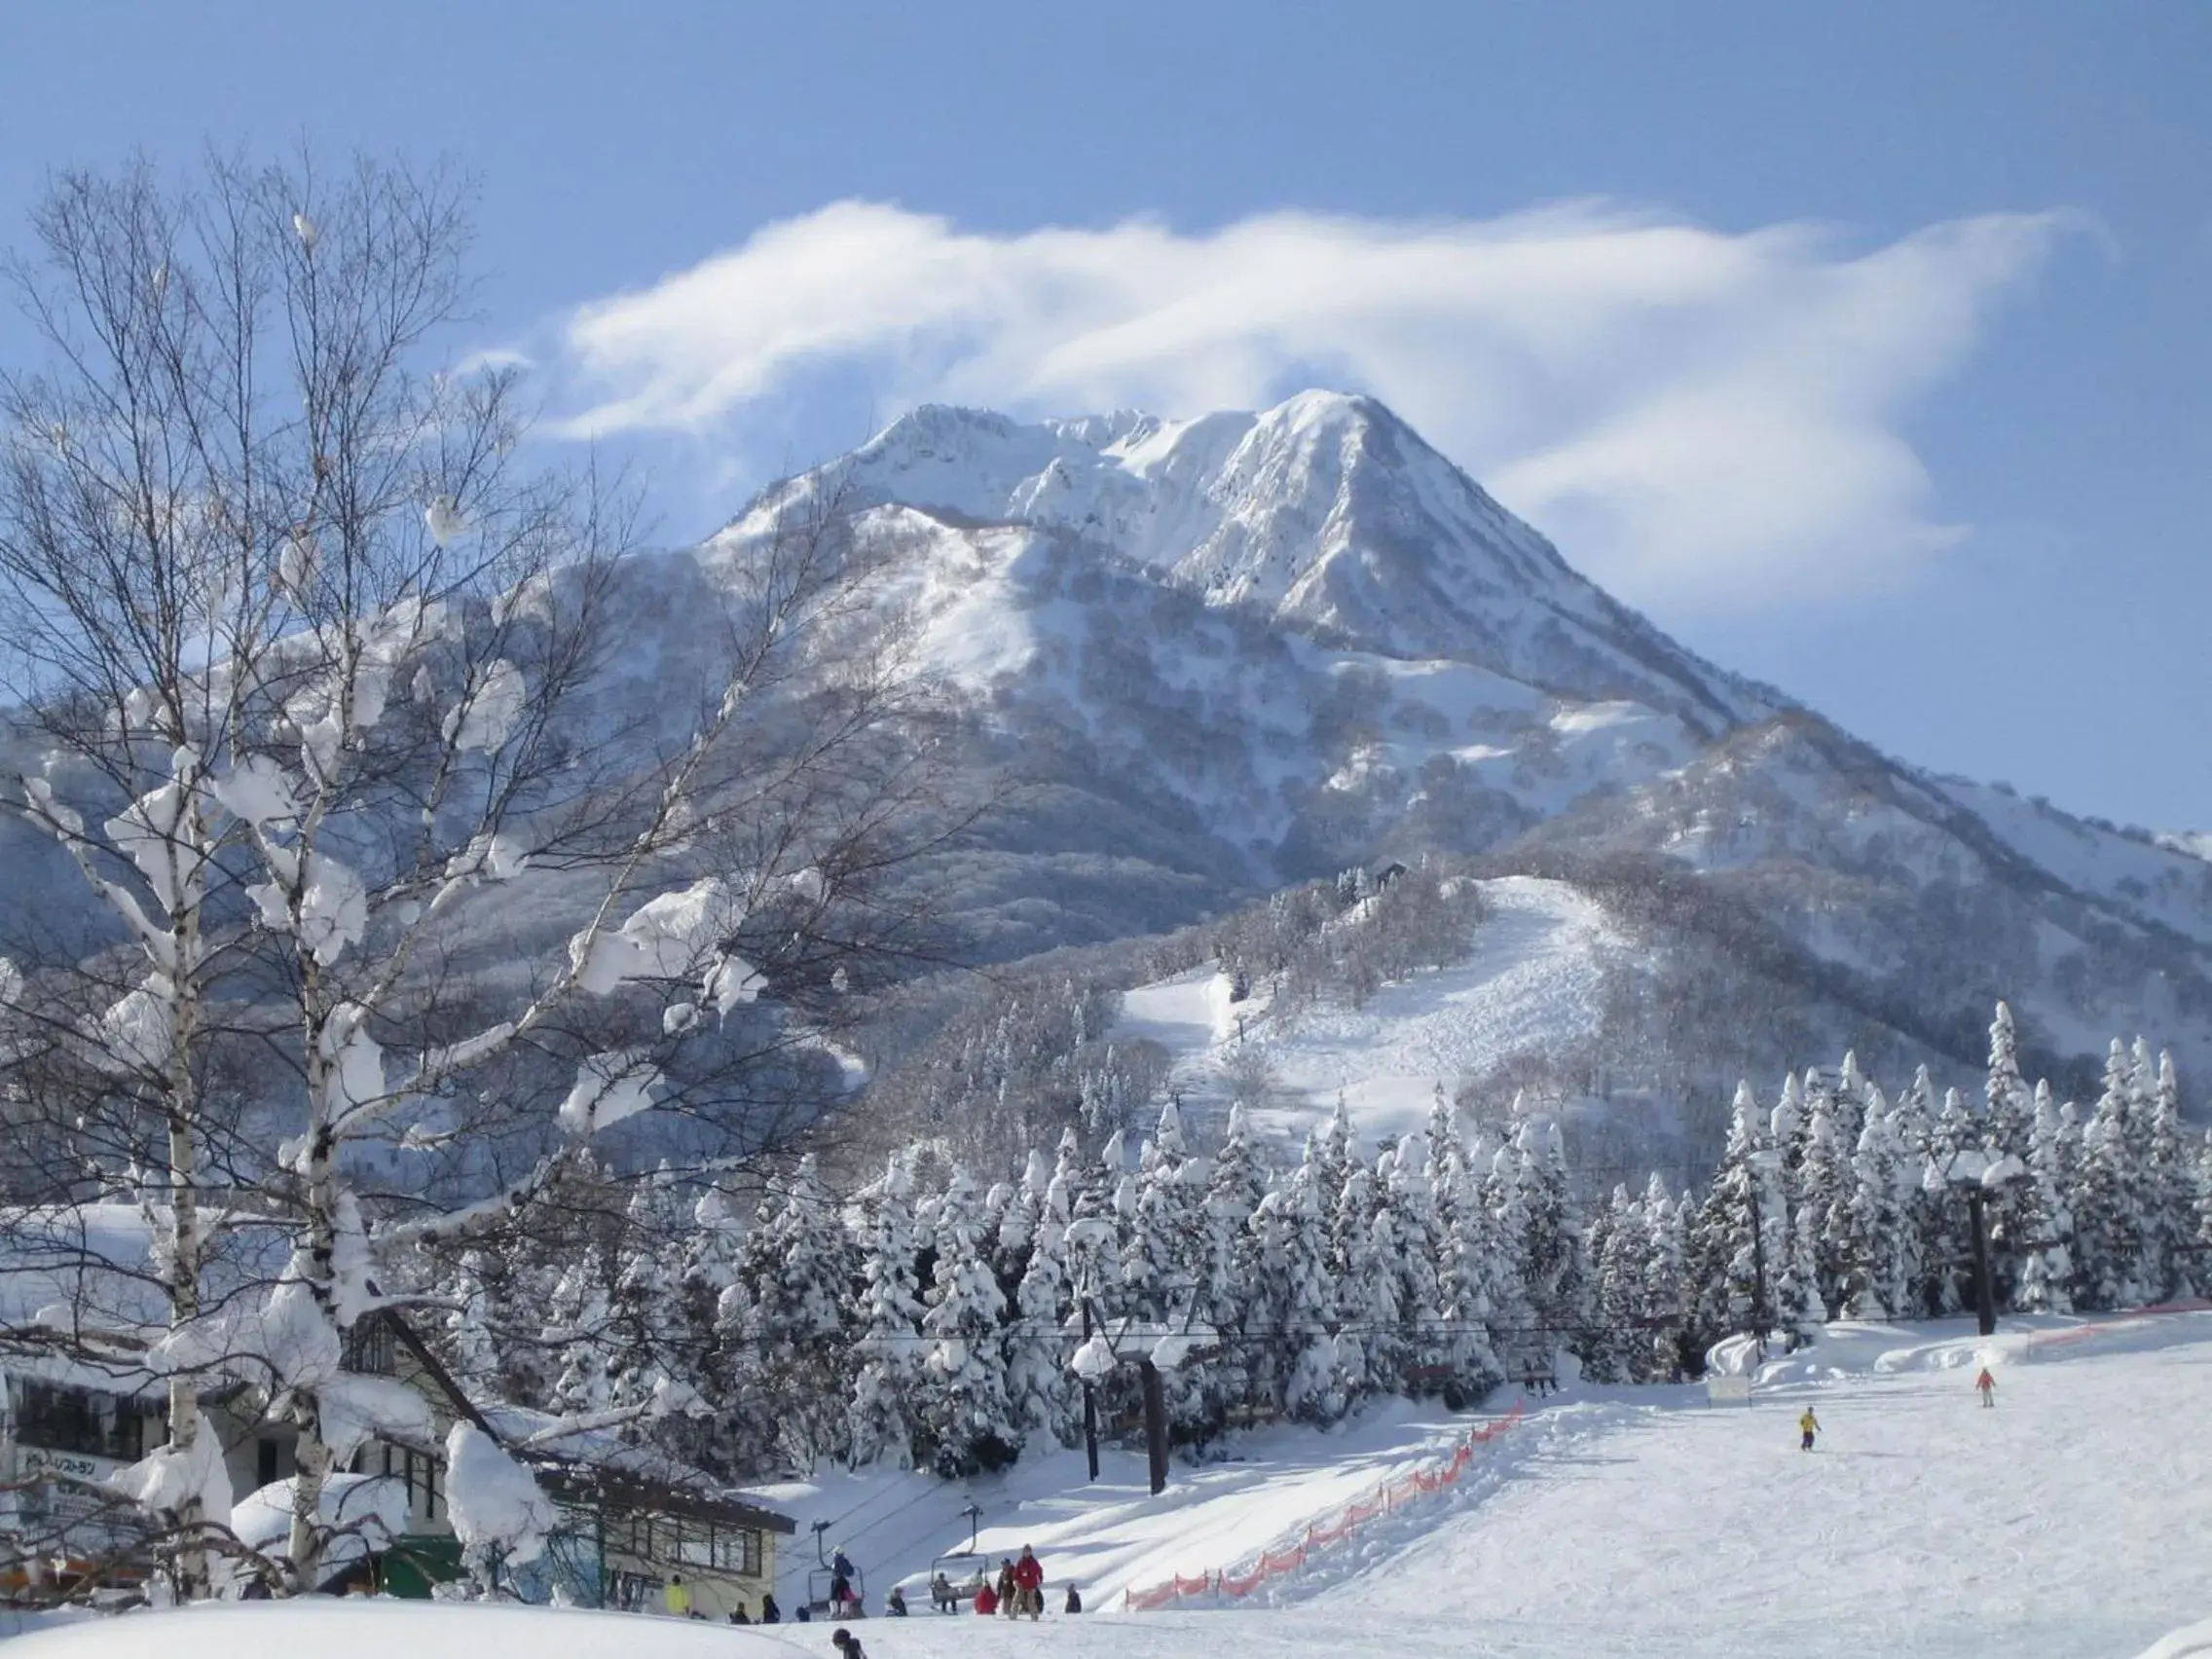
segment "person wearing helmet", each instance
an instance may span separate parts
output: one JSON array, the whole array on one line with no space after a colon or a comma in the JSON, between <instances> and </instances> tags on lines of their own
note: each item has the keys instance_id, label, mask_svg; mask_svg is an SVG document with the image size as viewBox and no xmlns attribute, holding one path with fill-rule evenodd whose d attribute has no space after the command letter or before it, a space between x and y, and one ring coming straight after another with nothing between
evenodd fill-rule
<instances>
[{"instance_id":1,"label":"person wearing helmet","mask_svg":"<svg viewBox=\"0 0 2212 1659\"><path fill-rule=\"evenodd\" d=\"M1013 1569L1017 1595L1017 1611L1028 1611L1034 1622L1042 1617L1044 1571L1031 1547L1025 1544Z\"/></svg>"}]
</instances>

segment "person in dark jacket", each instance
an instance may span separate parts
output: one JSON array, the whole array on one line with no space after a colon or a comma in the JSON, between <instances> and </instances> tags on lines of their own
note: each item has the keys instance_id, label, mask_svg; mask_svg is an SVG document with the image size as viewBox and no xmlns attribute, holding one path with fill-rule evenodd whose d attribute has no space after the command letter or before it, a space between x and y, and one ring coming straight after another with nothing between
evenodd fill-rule
<instances>
[{"instance_id":1,"label":"person in dark jacket","mask_svg":"<svg viewBox=\"0 0 2212 1659\"><path fill-rule=\"evenodd\" d=\"M764 1591L761 1597L761 1605L759 1622L764 1625L773 1625L779 1623L781 1618L780 1608L772 1591Z\"/></svg>"},{"instance_id":2,"label":"person in dark jacket","mask_svg":"<svg viewBox=\"0 0 2212 1659\"><path fill-rule=\"evenodd\" d=\"M832 1636L833 1646L840 1659L866 1659L862 1644L849 1629L839 1628Z\"/></svg>"},{"instance_id":3,"label":"person in dark jacket","mask_svg":"<svg viewBox=\"0 0 2212 1659\"><path fill-rule=\"evenodd\" d=\"M1002 1564L995 1587L995 1602L998 1611L1011 1620L1019 1609L1019 1595L1014 1561L1010 1558L1002 1558Z\"/></svg>"},{"instance_id":4,"label":"person in dark jacket","mask_svg":"<svg viewBox=\"0 0 2212 1659\"><path fill-rule=\"evenodd\" d=\"M888 1593L886 1601L886 1614L895 1617L904 1617L908 1615L908 1607L901 1588L894 1586Z\"/></svg>"},{"instance_id":5,"label":"person in dark jacket","mask_svg":"<svg viewBox=\"0 0 2212 1659\"><path fill-rule=\"evenodd\" d=\"M1077 1586L1072 1581L1067 1588L1063 1610L1066 1614L1077 1614L1083 1611L1082 1600Z\"/></svg>"}]
</instances>

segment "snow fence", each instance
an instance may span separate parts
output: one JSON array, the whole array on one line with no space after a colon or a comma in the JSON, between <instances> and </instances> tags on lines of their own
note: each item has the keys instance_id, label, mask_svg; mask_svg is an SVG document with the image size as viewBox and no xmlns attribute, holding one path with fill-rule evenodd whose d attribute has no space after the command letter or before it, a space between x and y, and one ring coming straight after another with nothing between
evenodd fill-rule
<instances>
[{"instance_id":1,"label":"snow fence","mask_svg":"<svg viewBox=\"0 0 2212 1659\"><path fill-rule=\"evenodd\" d=\"M1473 1463L1477 1452L1518 1425L1525 1408L1518 1400L1507 1414L1471 1430L1441 1464L1377 1486L1323 1523L1310 1524L1294 1542L1266 1549L1240 1566L1202 1571L1191 1578L1178 1574L1159 1584L1124 1590L1124 1605L1126 1610L1151 1610L1199 1597L1245 1598L1273 1580L1303 1569L1313 1556L1358 1533L1388 1513L1416 1499L1455 1487Z\"/></svg>"}]
</instances>

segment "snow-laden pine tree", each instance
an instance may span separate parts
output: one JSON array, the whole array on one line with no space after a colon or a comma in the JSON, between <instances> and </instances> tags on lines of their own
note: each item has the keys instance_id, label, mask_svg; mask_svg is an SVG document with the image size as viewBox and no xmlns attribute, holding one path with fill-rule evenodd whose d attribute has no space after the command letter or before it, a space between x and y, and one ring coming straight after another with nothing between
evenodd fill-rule
<instances>
[{"instance_id":1,"label":"snow-laden pine tree","mask_svg":"<svg viewBox=\"0 0 2212 1659\"><path fill-rule=\"evenodd\" d=\"M862 1251L845 1226L841 1204L826 1186L814 1155L807 1155L785 1180L769 1187L740 1250L739 1273L749 1294L746 1331L751 1374L765 1394L758 1404L773 1423L783 1465L802 1470L845 1456L855 1380L852 1362L856 1330L853 1285L865 1280Z\"/></svg>"},{"instance_id":2,"label":"snow-laden pine tree","mask_svg":"<svg viewBox=\"0 0 2212 1659\"><path fill-rule=\"evenodd\" d=\"M2180 1085L2170 1051L2158 1054L2144 1143L2144 1224L2138 1278L2149 1300L2160 1302L2191 1294L2194 1265L2194 1183L2180 1115Z\"/></svg>"},{"instance_id":3,"label":"snow-laden pine tree","mask_svg":"<svg viewBox=\"0 0 2212 1659\"><path fill-rule=\"evenodd\" d=\"M2106 1310L2141 1304L2147 1289L2141 1278L2144 1227L2144 1180L2137 1148L2143 1139L2133 1130L2133 1073L2129 1055L2117 1038L2109 1051L2103 1089L2083 1129L2081 1156L2071 1202L2075 1234L2073 1301L2083 1310Z\"/></svg>"},{"instance_id":4,"label":"snow-laden pine tree","mask_svg":"<svg viewBox=\"0 0 2212 1659\"><path fill-rule=\"evenodd\" d=\"M1520 1266L1523 1285L1540 1321L1555 1335L1572 1329L1583 1312L1587 1278L1578 1221L1570 1197L1563 1134L1556 1120L1531 1120L1515 1139L1515 1150L1519 1156L1518 1196L1522 1222Z\"/></svg>"},{"instance_id":5,"label":"snow-laden pine tree","mask_svg":"<svg viewBox=\"0 0 2212 1659\"><path fill-rule=\"evenodd\" d=\"M1903 1112L1889 1110L1878 1088L1867 1089L1862 1126L1851 1164L1853 1187L1846 1216L1847 1295L1843 1310L1848 1317L1872 1320L1910 1317L1919 1312L1920 1231L1914 1214L1920 1160L1908 1143Z\"/></svg>"},{"instance_id":6,"label":"snow-laden pine tree","mask_svg":"<svg viewBox=\"0 0 2212 1659\"><path fill-rule=\"evenodd\" d=\"M1328 1229L1321 1209L1317 1140L1308 1139L1308 1157L1268 1195L1253 1218L1262 1297L1272 1318L1269 1336L1278 1411L1299 1421L1329 1422L1341 1417L1348 1404L1341 1386L1335 1327L1340 1302L1328 1272Z\"/></svg>"},{"instance_id":7,"label":"snow-laden pine tree","mask_svg":"<svg viewBox=\"0 0 2212 1659\"><path fill-rule=\"evenodd\" d=\"M921 1308L916 1278L919 1244L916 1235L913 1181L907 1153L892 1154L885 1174L858 1195L862 1221L860 1334L853 1352L857 1366L848 1425L849 1456L856 1467L883 1461L901 1468L913 1467L920 1426Z\"/></svg>"},{"instance_id":8,"label":"snow-laden pine tree","mask_svg":"<svg viewBox=\"0 0 2212 1659\"><path fill-rule=\"evenodd\" d=\"M625 1210L620 1248L608 1308L607 1366L610 1408L640 1411L680 1388L687 1398L694 1390L690 1376L692 1352L684 1320L680 1272L681 1234L677 1198L665 1172L635 1187Z\"/></svg>"},{"instance_id":9,"label":"snow-laden pine tree","mask_svg":"<svg viewBox=\"0 0 2212 1659\"><path fill-rule=\"evenodd\" d=\"M561 1368L554 1384L552 1403L557 1411L582 1418L597 1419L612 1405L608 1357L611 1345L608 1329L608 1293L605 1264L597 1247L587 1247L566 1272L554 1291L550 1320L540 1338L561 1354Z\"/></svg>"},{"instance_id":10,"label":"snow-laden pine tree","mask_svg":"<svg viewBox=\"0 0 2212 1659\"><path fill-rule=\"evenodd\" d=\"M1348 1403L1391 1390L1402 1313L1393 1261L1396 1242L1385 1223L1379 1237L1377 1224L1383 1220L1377 1180L1372 1170L1355 1163L1346 1176L1328 1233L1328 1271L1335 1293L1333 1325L1338 1340L1338 1386Z\"/></svg>"},{"instance_id":11,"label":"snow-laden pine tree","mask_svg":"<svg viewBox=\"0 0 2212 1659\"><path fill-rule=\"evenodd\" d=\"M1740 1082L1733 1102L1730 1132L1691 1231L1691 1257L1697 1289L1696 1327L1701 1346L1736 1332L1765 1333L1778 1323L1772 1288L1774 1265L1764 1259L1769 1229L1764 1218L1777 1206L1775 1160L1766 1143L1766 1123L1748 1082Z\"/></svg>"},{"instance_id":12,"label":"snow-laden pine tree","mask_svg":"<svg viewBox=\"0 0 2212 1659\"><path fill-rule=\"evenodd\" d=\"M1334 1218L1340 1213L1344 1190L1357 1161L1348 1106L1345 1091L1339 1088L1329 1122L1319 1139L1314 1165L1317 1200L1325 1216Z\"/></svg>"},{"instance_id":13,"label":"snow-laden pine tree","mask_svg":"<svg viewBox=\"0 0 2212 1659\"><path fill-rule=\"evenodd\" d=\"M681 1282L694 1347L693 1382L708 1410L684 1422L682 1451L687 1459L731 1481L754 1478L776 1461L772 1417L761 1373L749 1288L741 1278L746 1234L728 1193L711 1186L697 1199L682 1254Z\"/></svg>"},{"instance_id":14,"label":"snow-laden pine tree","mask_svg":"<svg viewBox=\"0 0 2212 1659\"><path fill-rule=\"evenodd\" d=\"M1131 1232L1124 1247L1124 1282L1131 1289L1130 1311L1155 1322L1178 1328L1194 1315L1204 1244L1204 1182L1211 1171L1203 1159L1194 1159L1187 1146L1179 1104L1171 1098L1162 1108L1155 1135L1141 1153ZM1189 1378L1178 1373L1177 1386L1189 1385L1196 1378L1196 1369ZM1141 1274L1131 1272L1141 1264Z\"/></svg>"},{"instance_id":15,"label":"snow-laden pine tree","mask_svg":"<svg viewBox=\"0 0 2212 1659\"><path fill-rule=\"evenodd\" d=\"M2023 1211L2028 1232L2012 1303L2021 1311L2065 1313L2072 1310L2074 1223L2069 1198L2078 1175L2070 1161L2073 1149L2059 1106L2055 1105L2047 1081L2039 1082L2034 1094L2034 1121L2027 1162L2030 1170L2028 1199Z\"/></svg>"},{"instance_id":16,"label":"snow-laden pine tree","mask_svg":"<svg viewBox=\"0 0 2212 1659\"><path fill-rule=\"evenodd\" d=\"M1063 1445L1075 1445L1081 1426L1080 1397L1067 1367L1076 1346L1068 1332L1074 1313L1073 1287L1067 1258L1067 1230L1072 1217L1064 1176L1050 1175L1038 1205L1022 1276L1017 1284L1007 1348L1007 1387L1011 1419L1028 1444L1048 1438Z\"/></svg>"},{"instance_id":17,"label":"snow-laden pine tree","mask_svg":"<svg viewBox=\"0 0 2212 1659\"><path fill-rule=\"evenodd\" d=\"M1443 1392L1447 1403L1457 1409L1479 1401L1504 1377L1506 1356L1520 1341L1530 1320L1518 1284L1514 1245L1485 1198L1485 1187L1473 1164L1474 1154L1454 1133L1446 1136L1442 1160L1430 1172L1440 1214L1451 1218L1436 1236L1438 1306L1446 1342L1442 1362L1451 1369Z\"/></svg>"},{"instance_id":18,"label":"snow-laden pine tree","mask_svg":"<svg viewBox=\"0 0 2212 1659\"><path fill-rule=\"evenodd\" d=\"M1197 1299L1199 1320L1216 1332L1221 1351L1212 1368L1214 1404L1224 1419L1232 1407L1253 1405L1263 1367L1256 1332L1264 1328L1270 1316L1259 1299L1260 1261L1252 1221L1271 1185L1269 1165L1241 1106L1233 1106L1202 1199L1202 1229Z\"/></svg>"},{"instance_id":19,"label":"snow-laden pine tree","mask_svg":"<svg viewBox=\"0 0 2212 1659\"><path fill-rule=\"evenodd\" d=\"M1573 1344L1588 1379L1604 1383L1621 1383L1639 1380L1636 1369L1641 1357L1639 1327L1649 1236L1641 1211L1625 1184L1618 1184L1603 1203L1593 1208L1587 1240L1593 1279L1589 1317Z\"/></svg>"},{"instance_id":20,"label":"snow-laden pine tree","mask_svg":"<svg viewBox=\"0 0 2212 1659\"><path fill-rule=\"evenodd\" d=\"M1828 1110L1839 1141L1848 1150L1856 1148L1864 1129L1874 1088L1862 1068L1855 1051L1847 1051L1838 1070Z\"/></svg>"},{"instance_id":21,"label":"snow-laden pine tree","mask_svg":"<svg viewBox=\"0 0 2212 1659\"><path fill-rule=\"evenodd\" d=\"M1010 1465L1018 1454L1022 1437L1013 1419L1008 1394L1003 1333L1007 1309L989 1255L990 1226L985 1204L966 1171L956 1168L937 1213L935 1234L936 1259L921 1328L926 1340L917 1412L931 1465L942 1479L961 1479Z\"/></svg>"},{"instance_id":22,"label":"snow-laden pine tree","mask_svg":"<svg viewBox=\"0 0 2212 1659\"><path fill-rule=\"evenodd\" d=\"M2033 1149L2035 1115L2032 1094L2020 1072L2016 1027L2008 1003L1998 1002L1989 1031L1989 1052L1982 1129L1982 1148L1991 1159L2014 1158L2027 1162ZM1992 1272L2000 1307L2018 1302L2020 1279L2034 1251L2036 1196L2031 1181L2002 1183L1990 1193L1985 1203Z\"/></svg>"},{"instance_id":23,"label":"snow-laden pine tree","mask_svg":"<svg viewBox=\"0 0 2212 1659\"><path fill-rule=\"evenodd\" d=\"M1923 1301L1928 1313L1940 1317L1965 1310L1973 1296L1972 1221L1968 1202L1955 1189L1950 1178L1959 1156L1980 1150L1980 1123L1959 1089L1946 1088L1930 1135L1928 1155L1920 1174L1922 1232Z\"/></svg>"},{"instance_id":24,"label":"snow-laden pine tree","mask_svg":"<svg viewBox=\"0 0 2212 1659\"><path fill-rule=\"evenodd\" d=\"M1644 1337L1644 1377L1662 1382L1679 1378L1685 1359L1683 1348L1689 1309L1685 1271L1688 1252L1689 1196L1671 1197L1660 1174L1651 1174L1642 1203L1649 1239L1641 1307Z\"/></svg>"},{"instance_id":25,"label":"snow-laden pine tree","mask_svg":"<svg viewBox=\"0 0 2212 1659\"><path fill-rule=\"evenodd\" d=\"M1807 1119L1792 1217L1795 1250L1812 1258L1811 1317L1824 1320L1838 1316L1851 1291L1851 1206L1858 1185L1850 1148L1846 1146L1827 1108L1811 1111Z\"/></svg>"},{"instance_id":26,"label":"snow-laden pine tree","mask_svg":"<svg viewBox=\"0 0 2212 1659\"><path fill-rule=\"evenodd\" d=\"M1384 1216L1392 1235L1401 1323L1400 1391L1418 1397L1439 1392L1450 1374L1452 1356L1443 1326L1440 1286L1437 1275L1438 1227L1434 1207L1434 1184L1424 1166L1426 1159L1424 1138L1408 1134L1385 1159L1386 1170L1379 1164Z\"/></svg>"}]
</instances>

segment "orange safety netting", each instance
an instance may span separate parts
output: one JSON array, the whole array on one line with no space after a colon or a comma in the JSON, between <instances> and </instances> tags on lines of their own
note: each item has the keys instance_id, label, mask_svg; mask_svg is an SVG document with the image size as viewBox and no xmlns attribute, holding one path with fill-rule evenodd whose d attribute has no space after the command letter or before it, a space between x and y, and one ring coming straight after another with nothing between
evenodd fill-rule
<instances>
[{"instance_id":1,"label":"orange safety netting","mask_svg":"<svg viewBox=\"0 0 2212 1659\"><path fill-rule=\"evenodd\" d=\"M1263 1551L1247 1571L1220 1569L1189 1579L1178 1573L1162 1584L1124 1591L1124 1607L1130 1610L1152 1610L1188 1597L1210 1593L1241 1599L1261 1587L1267 1580L1302 1568L1311 1552L1340 1540L1386 1512L1395 1503L1454 1486L1472 1462L1475 1448L1492 1442L1521 1421L1524 1406L1518 1401L1506 1415L1470 1431L1439 1468L1419 1471L1375 1488L1340 1512L1332 1525L1309 1525L1302 1541L1286 1549Z\"/></svg>"}]
</instances>

